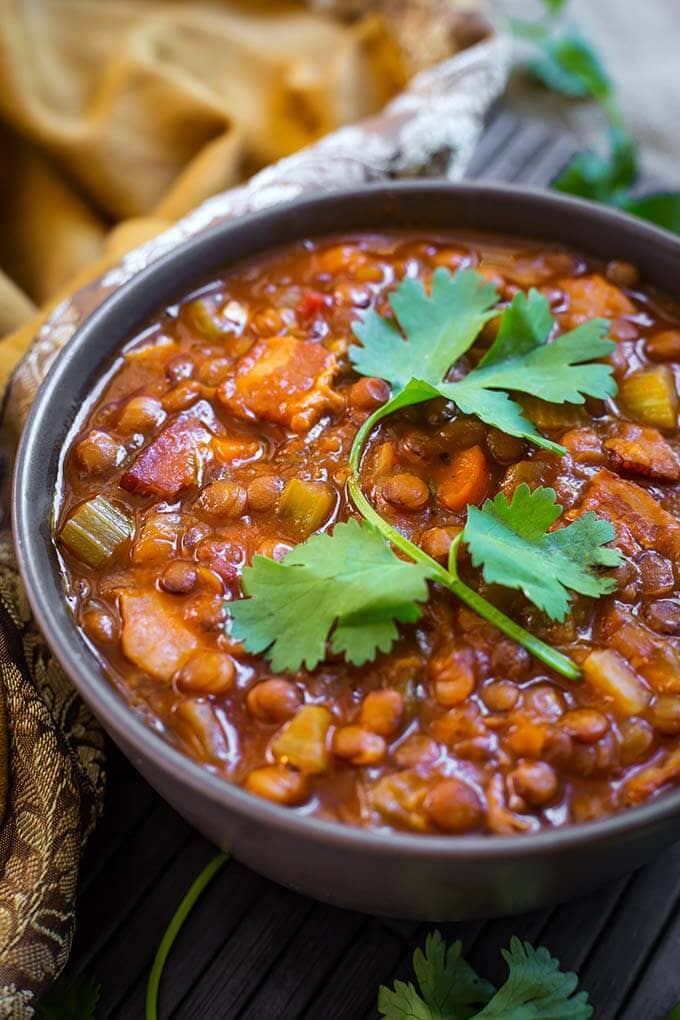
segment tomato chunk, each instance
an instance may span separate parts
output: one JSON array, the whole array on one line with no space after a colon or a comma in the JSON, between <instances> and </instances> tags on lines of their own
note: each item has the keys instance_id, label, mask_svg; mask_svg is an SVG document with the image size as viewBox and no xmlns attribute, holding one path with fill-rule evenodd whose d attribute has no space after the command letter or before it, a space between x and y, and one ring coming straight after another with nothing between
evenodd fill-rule
<instances>
[{"instance_id":1,"label":"tomato chunk","mask_svg":"<svg viewBox=\"0 0 680 1020\"><path fill-rule=\"evenodd\" d=\"M328 411L340 405L330 386L337 369L336 357L319 345L288 337L278 337L261 341L239 360L235 373L223 382L218 392L219 401L235 416L246 419L260 418L286 426L295 432L306 430Z\"/></svg>"},{"instance_id":2,"label":"tomato chunk","mask_svg":"<svg viewBox=\"0 0 680 1020\"><path fill-rule=\"evenodd\" d=\"M585 276L560 280L559 286L569 300L568 322L570 326L574 327L596 316L614 319L635 313L635 306L623 292L599 273Z\"/></svg>"}]
</instances>

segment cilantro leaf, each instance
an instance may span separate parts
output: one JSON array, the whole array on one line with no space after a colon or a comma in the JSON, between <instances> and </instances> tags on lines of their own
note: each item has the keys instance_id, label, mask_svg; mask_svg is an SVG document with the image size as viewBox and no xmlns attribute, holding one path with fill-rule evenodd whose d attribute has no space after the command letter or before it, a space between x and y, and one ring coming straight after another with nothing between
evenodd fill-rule
<instances>
[{"instance_id":1,"label":"cilantro leaf","mask_svg":"<svg viewBox=\"0 0 680 1020\"><path fill-rule=\"evenodd\" d=\"M578 979L574 973L560 971L559 964L544 947L534 948L527 942L522 943L517 937L512 937L509 950L503 950L502 954L508 966L508 978L484 1009L476 1015L475 1020L587 1020L594 1014L585 991L577 991Z\"/></svg>"},{"instance_id":2,"label":"cilantro leaf","mask_svg":"<svg viewBox=\"0 0 680 1020\"><path fill-rule=\"evenodd\" d=\"M505 393L484 388L476 384L474 377L468 384L467 380L454 384L443 384L440 388L440 394L454 401L464 414L475 415L487 424L504 432L527 440L547 450L560 454L565 452L564 447L544 437L530 421L524 417L523 408Z\"/></svg>"},{"instance_id":3,"label":"cilantro leaf","mask_svg":"<svg viewBox=\"0 0 680 1020\"><path fill-rule=\"evenodd\" d=\"M520 292L513 299L511 306L504 312L496 340L476 369L465 378L465 384L474 381L485 388L517 390L553 402L584 403L584 395L600 398L614 395L616 391L612 367L603 363L587 364L591 360L605 356L614 350L615 344L605 338L609 327L607 320L600 318L593 319L558 337L553 342L547 342L553 323L547 299L533 288L527 296Z\"/></svg>"},{"instance_id":4,"label":"cilantro leaf","mask_svg":"<svg viewBox=\"0 0 680 1020\"><path fill-rule=\"evenodd\" d=\"M501 317L498 337L477 367L456 383L442 381L451 365L470 347L484 322L493 314L488 308L497 293L478 273L464 269L453 276L441 268L434 273L431 297L427 297L421 284L409 279L401 283L392 297L392 306L405 335L404 339L395 326L372 310L353 328L364 345L350 347L350 357L357 371L389 380L395 396L377 412L381 418L402 408L441 396L456 403L463 413L479 416L487 424L561 454L564 448L544 437L524 415L521 407L506 394L495 390L515 390L555 402L583 403L585 395L604 397L616 392L611 365L586 363L613 350L613 342L604 339L609 324L603 319L595 319L547 343L554 324L547 299L538 292L518 293Z\"/></svg>"},{"instance_id":5,"label":"cilantro leaf","mask_svg":"<svg viewBox=\"0 0 680 1020\"><path fill-rule=\"evenodd\" d=\"M544 5L550 14L555 14L560 12L563 8L565 4L566 0L543 0Z\"/></svg>"},{"instance_id":6,"label":"cilantro leaf","mask_svg":"<svg viewBox=\"0 0 680 1020\"><path fill-rule=\"evenodd\" d=\"M243 588L249 598L230 604L233 636L252 653L268 652L274 671L295 670L303 666L311 670L326 657L326 646L330 636L332 651L343 654L355 666L373 659L378 651L388 651L398 636L396 622L415 622L421 614L420 603L427 599L428 567L399 559L374 526L352 520L337 525L332 535L319 533L291 550L280 563L259 555L243 573Z\"/></svg>"},{"instance_id":7,"label":"cilantro leaf","mask_svg":"<svg viewBox=\"0 0 680 1020\"><path fill-rule=\"evenodd\" d=\"M625 201L626 190L635 182L638 174L638 158L637 147L626 131L618 123L610 125L609 136L609 153L605 157L591 151L586 151L575 156L555 180L552 185L556 190L607 204L617 205Z\"/></svg>"},{"instance_id":8,"label":"cilantro leaf","mask_svg":"<svg viewBox=\"0 0 680 1020\"><path fill-rule=\"evenodd\" d=\"M461 955L462 944L459 940L447 948L439 932L435 931L427 936L424 954L420 948L415 951L413 961L420 994L411 983L395 982L394 991L382 986L379 992L378 1008L384 1020L468 1020L476 1015L478 1008L488 1002L494 991L493 986L479 977Z\"/></svg>"},{"instance_id":9,"label":"cilantro leaf","mask_svg":"<svg viewBox=\"0 0 680 1020\"><path fill-rule=\"evenodd\" d=\"M637 198L628 198L620 202L620 206L623 210L664 228L676 234L680 234L680 192L661 192Z\"/></svg>"},{"instance_id":10,"label":"cilantro leaf","mask_svg":"<svg viewBox=\"0 0 680 1020\"><path fill-rule=\"evenodd\" d=\"M540 487L532 491L523 483L517 487L510 503L503 493L485 502L482 508L469 507L464 539L471 553L473 566L482 566L485 581L524 591L526 597L553 619L563 620L570 608L569 589L596 598L616 590L613 579L600 577L593 572L594 567L616 567L621 560L618 551L606 545L614 539L614 529L610 523L589 512L565 527L552 531L547 531L559 518L562 510L552 489Z\"/></svg>"},{"instance_id":11,"label":"cilantro leaf","mask_svg":"<svg viewBox=\"0 0 680 1020\"><path fill-rule=\"evenodd\" d=\"M540 49L540 55L526 65L526 69L533 77L552 90L577 99L595 98L601 101L608 98L612 91L612 84L596 52L584 37L577 30L573 29L559 36L549 36L534 39Z\"/></svg>"},{"instance_id":12,"label":"cilantro leaf","mask_svg":"<svg viewBox=\"0 0 680 1020\"><path fill-rule=\"evenodd\" d=\"M485 322L496 314L492 309L498 300L496 289L479 274L470 270L457 271L454 276L441 266L433 273L431 295L427 296L422 282L409 278L402 280L389 299L397 323L403 332L403 337L394 324L371 309L361 320L353 324L353 331L363 345L350 347L350 358L359 373L386 379L395 394L403 390L412 378L437 386L449 369L471 346Z\"/></svg>"},{"instance_id":13,"label":"cilantro leaf","mask_svg":"<svg viewBox=\"0 0 680 1020\"><path fill-rule=\"evenodd\" d=\"M74 977L59 977L36 1006L35 1016L36 1020L96 1020L96 1009L100 994L100 986L90 978L82 975Z\"/></svg>"},{"instance_id":14,"label":"cilantro leaf","mask_svg":"<svg viewBox=\"0 0 680 1020\"><path fill-rule=\"evenodd\" d=\"M524 418L521 407L504 394L491 391L510 390L522 392L553 402L584 403L584 395L603 398L617 392L610 365L602 364L587 364L591 359L606 356L615 346L605 338L609 325L605 319L594 319L548 343L553 324L547 299L534 289L527 296L519 292L502 316L497 338L478 366L459 381L440 385L439 392L455 402L463 413L475 414L487 423L510 434L520 436L555 452L563 452L563 448L544 437Z\"/></svg>"}]
</instances>

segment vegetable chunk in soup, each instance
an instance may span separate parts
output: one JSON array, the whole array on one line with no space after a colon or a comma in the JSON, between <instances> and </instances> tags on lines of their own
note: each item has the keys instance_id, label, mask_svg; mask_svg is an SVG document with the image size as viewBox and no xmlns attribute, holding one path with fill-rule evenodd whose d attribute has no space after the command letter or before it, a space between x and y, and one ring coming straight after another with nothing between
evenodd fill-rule
<instances>
[{"instance_id":1,"label":"vegetable chunk in soup","mask_svg":"<svg viewBox=\"0 0 680 1020\"><path fill-rule=\"evenodd\" d=\"M605 816L641 803L680 782L680 451L678 420L679 307L641 282L633 266L618 262L601 265L560 248L487 237L393 234L309 240L228 270L149 323L116 360L66 454L56 534L69 604L111 683L157 732L213 773L279 805L358 826L422 833L519 834Z\"/></svg>"}]
</instances>

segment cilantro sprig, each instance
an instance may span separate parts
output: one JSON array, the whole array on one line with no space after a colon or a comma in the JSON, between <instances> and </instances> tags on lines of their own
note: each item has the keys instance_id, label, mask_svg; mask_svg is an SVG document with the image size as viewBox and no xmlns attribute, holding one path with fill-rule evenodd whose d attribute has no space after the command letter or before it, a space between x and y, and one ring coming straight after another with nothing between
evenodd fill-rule
<instances>
[{"instance_id":1,"label":"cilantro sprig","mask_svg":"<svg viewBox=\"0 0 680 1020\"><path fill-rule=\"evenodd\" d=\"M358 373L382 377L390 384L391 396L358 430L349 457L348 492L364 521L337 524L332 534L315 535L289 552L280 563L257 555L242 577L245 599L231 604L231 633L249 652L268 655L275 671L313 669L326 657L327 648L358 666L389 650L398 636L397 624L417 622L427 595L427 581L439 584L543 662L571 680L581 675L576 663L517 624L462 580L456 567L460 543L467 542L475 566L482 566L485 580L519 589L551 618L562 620L569 606L569 589L595 598L614 589L611 580L599 578L594 569L619 563L618 554L605 546L614 536L610 525L591 514L559 531L547 533L562 513L551 490L520 487L510 504L501 495L480 509L470 507L466 529L453 544L447 567L443 567L381 516L363 492L360 481L361 460L366 441L377 424L395 411L441 397L490 424L560 454L563 448L538 432L508 393L518 391L552 402L582 403L587 395L602 398L616 393L610 366L593 360L611 352L606 320L596 319L556 338L549 304L540 293L517 294L509 307L499 314L496 288L475 271L464 270L452 275L442 267L434 272L430 294L419 281L405 279L389 298L394 321L370 311L353 327L363 345L350 348L350 357ZM460 379L447 381L452 368L470 350L485 322L501 314L496 339L477 365Z\"/></svg>"},{"instance_id":2,"label":"cilantro sprig","mask_svg":"<svg viewBox=\"0 0 680 1020\"><path fill-rule=\"evenodd\" d=\"M546 298L536 290L516 294L510 306L501 314L497 338L478 365L459 381L447 382L448 371L470 349L485 322L500 314L491 307L499 301L495 287L473 270L462 270L453 275L439 267L433 275L431 293L428 297L421 282L410 279L401 282L389 299L395 323L371 310L352 327L362 346L352 345L349 357L358 373L383 377L391 385L391 399L369 418L361 431L366 436L381 419L396 411L438 397L451 401L465 414L476 415L487 424L560 454L565 449L542 435L525 416L521 406L509 396L509 392L525 393L555 403L583 403L586 395L603 399L616 393L611 366L595 362L615 349L613 342L607 339L608 321L596 318L548 343L555 324Z\"/></svg>"},{"instance_id":3,"label":"cilantro sprig","mask_svg":"<svg viewBox=\"0 0 680 1020\"><path fill-rule=\"evenodd\" d=\"M577 153L552 183L553 189L616 207L680 235L680 192L663 191L640 196L637 192L640 165L638 148L628 129L616 96L614 84L595 48L575 26L562 25L559 17L567 8L567 0L543 0L547 16L537 20L511 19L511 26L515 34L534 48L534 56L524 64L524 71L540 84L572 101L593 100L603 113L608 138L604 154L589 150Z\"/></svg>"},{"instance_id":4,"label":"cilantro sprig","mask_svg":"<svg viewBox=\"0 0 680 1020\"><path fill-rule=\"evenodd\" d=\"M383 1020L587 1020L594 1014L586 992L578 989L578 977L573 973L561 971L559 963L544 947L537 948L513 936L509 949L501 951L508 968L508 978L498 991L487 981L479 977L462 956L462 943L458 941L447 947L438 931L427 936L424 952L417 948L413 961L418 989L411 983L396 981L392 990L382 985L379 992L378 1009Z\"/></svg>"},{"instance_id":5,"label":"cilantro sprig","mask_svg":"<svg viewBox=\"0 0 680 1020\"><path fill-rule=\"evenodd\" d=\"M318 534L291 550L281 563L258 555L243 576L244 591L254 597L232 604L232 634L254 653L268 651L274 671L304 667L310 670L326 657L326 647L330 634L333 653L343 653L351 664L360 665L374 658L378 651L388 652L398 635L396 622L415 622L420 616L420 606L427 598L427 579L431 575L426 565L398 559L373 525L350 520L335 527L333 534Z\"/></svg>"},{"instance_id":6,"label":"cilantro sprig","mask_svg":"<svg viewBox=\"0 0 680 1020\"><path fill-rule=\"evenodd\" d=\"M615 536L613 525L589 511L568 526L549 531L559 518L562 510L552 489L540 487L533 491L523 482L516 489L510 502L503 493L484 503L483 508L469 507L464 536L472 557L473 566L482 566L485 581L524 591L526 597L553 619L562 621L570 609L569 589L594 598L614 592L616 585L612 578L597 576L592 567L615 567L622 561L618 551L608 546Z\"/></svg>"}]
</instances>

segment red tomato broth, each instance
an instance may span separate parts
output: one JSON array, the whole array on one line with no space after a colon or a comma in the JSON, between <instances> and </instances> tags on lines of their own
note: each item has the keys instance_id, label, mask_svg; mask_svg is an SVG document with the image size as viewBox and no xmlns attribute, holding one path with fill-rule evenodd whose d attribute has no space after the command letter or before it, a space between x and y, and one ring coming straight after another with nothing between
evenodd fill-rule
<instances>
[{"instance_id":1,"label":"red tomato broth","mask_svg":"<svg viewBox=\"0 0 680 1020\"><path fill-rule=\"evenodd\" d=\"M351 824L423 832L517 833L608 815L651 797L680 778L680 609L677 574L680 557L677 408L674 427L666 428L664 395L675 381L672 334L680 331L680 309L640 284L633 268L616 262L603 267L556 247L465 237L394 234L305 242L237 267L170 309L125 348L66 455L59 528L83 502L99 494L134 518L133 537L104 566L90 567L61 547L67 594L83 632L96 649L106 676L151 726L208 769L279 803ZM375 429L361 467L364 492L384 517L441 562L466 518L455 496L461 481L474 502L521 483L551 485L569 515L591 508L613 522L624 561L616 572L620 589L605 600L576 598L565 623L552 623L515 591L486 585L462 554L461 573L470 584L533 632L589 667L581 684L560 678L434 585L420 623L405 627L392 651L359 668L331 655L316 670L275 678L265 658L248 655L228 637L228 602L240 597L240 574L257 552L278 558L309 534L356 515L346 493L349 451L358 427L389 394L384 383L355 375L348 360L352 321L368 306L387 313L389 291L406 273L427 280L438 265L477 268L497 284L503 302L533 285L546 294L562 331L596 315L610 316L617 348L611 358L620 388L636 372L651 372L649 387L632 385L627 399L576 406L527 402L527 412L544 434L568 447L565 458L539 450L436 401L396 414ZM302 730L304 768L293 768L285 751L295 717ZM470 369L494 336L491 322L454 373Z\"/></svg>"}]
</instances>

